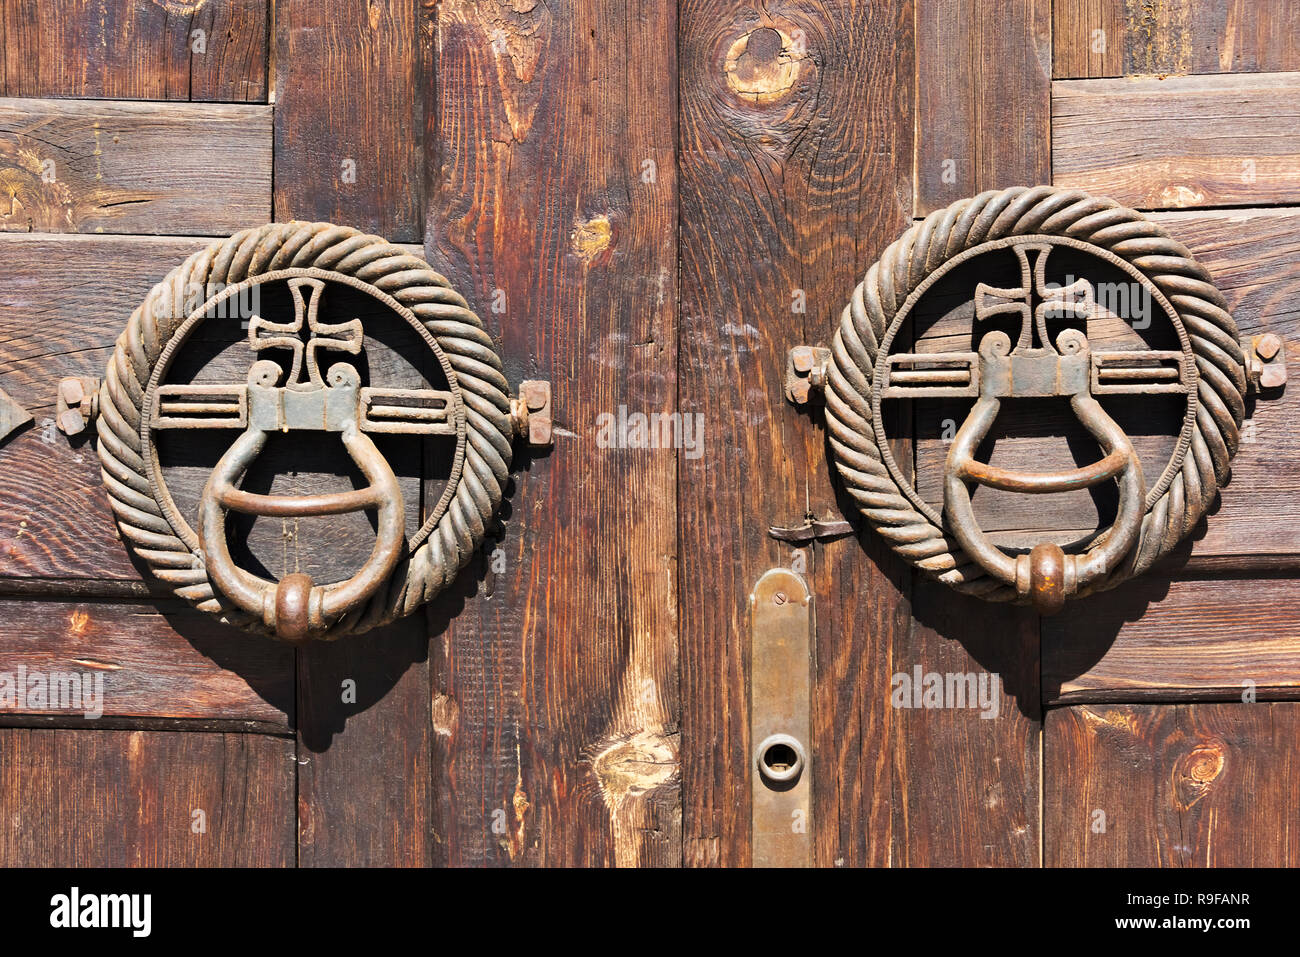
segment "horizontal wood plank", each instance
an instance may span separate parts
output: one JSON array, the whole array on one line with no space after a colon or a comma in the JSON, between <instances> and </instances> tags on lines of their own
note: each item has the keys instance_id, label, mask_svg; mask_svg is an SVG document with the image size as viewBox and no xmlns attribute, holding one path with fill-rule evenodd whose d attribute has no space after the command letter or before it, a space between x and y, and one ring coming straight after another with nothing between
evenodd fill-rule
<instances>
[{"instance_id":1,"label":"horizontal wood plank","mask_svg":"<svg viewBox=\"0 0 1300 957\"><path fill-rule=\"evenodd\" d=\"M0 99L0 231L219 235L267 221L271 212L272 109L262 106L35 99Z\"/></svg>"},{"instance_id":2,"label":"horizontal wood plank","mask_svg":"<svg viewBox=\"0 0 1300 957\"><path fill-rule=\"evenodd\" d=\"M267 95L267 41L270 4L263 0L64 0L55 2L1 1L0 6L0 95L248 102L265 102Z\"/></svg>"},{"instance_id":3,"label":"horizontal wood plank","mask_svg":"<svg viewBox=\"0 0 1300 957\"><path fill-rule=\"evenodd\" d=\"M1171 700L1239 700L1252 694L1259 699L1300 697L1300 583L1284 578L1245 579L1241 578L1171 580L1157 571L1109 592L1072 603L1059 615L1042 620L1043 694L1048 702Z\"/></svg>"},{"instance_id":4,"label":"horizontal wood plank","mask_svg":"<svg viewBox=\"0 0 1300 957\"><path fill-rule=\"evenodd\" d=\"M292 739L251 734L187 733L149 731L0 728L0 859L8 866L45 867L207 867L283 867L295 864L295 748Z\"/></svg>"},{"instance_id":5,"label":"horizontal wood plank","mask_svg":"<svg viewBox=\"0 0 1300 957\"><path fill-rule=\"evenodd\" d=\"M1140 3L1133 0L1053 0L1053 65L1056 78L1110 77L1137 74L1197 74L1288 71L1300 69L1300 6L1292 0L1165 0L1159 3Z\"/></svg>"},{"instance_id":6,"label":"horizontal wood plank","mask_svg":"<svg viewBox=\"0 0 1300 957\"><path fill-rule=\"evenodd\" d=\"M1300 202L1300 73L1257 74L1057 81L1052 84L1052 178L1055 185L1106 195L1135 208L1146 209L1283 204Z\"/></svg>"},{"instance_id":7,"label":"horizontal wood plank","mask_svg":"<svg viewBox=\"0 0 1300 957\"><path fill-rule=\"evenodd\" d=\"M1054 867L1294 867L1300 864L1300 829L1295 826L1295 796L1300 786L1300 758L1295 743L1300 734L1300 703L1081 706L1048 711L1044 734L1044 864Z\"/></svg>"},{"instance_id":8,"label":"horizontal wood plank","mask_svg":"<svg viewBox=\"0 0 1300 957\"><path fill-rule=\"evenodd\" d=\"M147 603L7 599L0 602L0 722L17 715L79 717L89 719L131 717L253 723L267 729L289 729L294 711L294 654L290 647L222 625L178 600ZM7 693L5 675L12 684Z\"/></svg>"}]
</instances>

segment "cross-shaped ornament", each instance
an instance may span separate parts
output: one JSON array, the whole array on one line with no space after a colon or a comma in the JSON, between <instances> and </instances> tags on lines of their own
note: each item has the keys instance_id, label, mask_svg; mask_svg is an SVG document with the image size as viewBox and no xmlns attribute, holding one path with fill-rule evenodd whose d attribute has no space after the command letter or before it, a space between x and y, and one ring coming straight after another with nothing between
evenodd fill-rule
<instances>
[{"instance_id":1,"label":"cross-shaped ornament","mask_svg":"<svg viewBox=\"0 0 1300 957\"><path fill-rule=\"evenodd\" d=\"M273 348L288 349L293 353L291 367L285 382L286 387L298 389L324 387L317 356L318 350L336 350L355 355L360 353L364 339L362 323L357 318L341 323L330 324L319 321L319 305L325 286L323 280L307 277L289 279L288 284L294 304L293 322L275 323L254 314L249 323L249 345L255 352ZM308 378L306 382L300 381L304 359ZM308 336L305 345L302 336L305 325ZM304 303L303 290L307 290L308 298Z\"/></svg>"},{"instance_id":2,"label":"cross-shaped ornament","mask_svg":"<svg viewBox=\"0 0 1300 957\"><path fill-rule=\"evenodd\" d=\"M1021 267L1021 283L1019 288L998 288L985 283L978 284L974 296L976 322L1009 313L1021 315L1021 332L1011 354L1021 354L1035 349L1034 335L1037 331L1038 348L1057 352L1049 336L1047 321L1049 314L1055 319L1089 320L1095 316L1097 307L1092 284L1081 278L1067 286L1048 285L1046 278L1046 265L1052 246L1045 243L1026 243L1013 246ZM1030 254L1035 257L1031 265Z\"/></svg>"}]
</instances>

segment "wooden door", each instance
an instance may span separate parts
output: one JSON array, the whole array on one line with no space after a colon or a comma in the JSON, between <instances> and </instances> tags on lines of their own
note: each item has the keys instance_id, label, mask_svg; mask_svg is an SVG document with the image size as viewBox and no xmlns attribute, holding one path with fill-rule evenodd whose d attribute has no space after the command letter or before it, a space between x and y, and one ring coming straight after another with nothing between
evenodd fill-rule
<instances>
[{"instance_id":1,"label":"wooden door","mask_svg":"<svg viewBox=\"0 0 1300 957\"><path fill-rule=\"evenodd\" d=\"M0 442L0 672L102 679L101 709L0 693L0 859L7 864L734 866L752 862L748 595L768 568L798 566L811 590L811 859L817 866L1298 864L1300 613L1296 391L1251 403L1230 486L1185 547L1147 576L1042 619L1027 608L982 603L915 574L859 519L828 465L824 422L785 401L781 380L790 346L826 343L853 287L892 240L927 213L987 189L1039 183L1082 188L1149 212L1204 263L1228 298L1244 337L1272 330L1295 350L1300 300L1300 4L1290 1L1138 4L1109 0L846 0L758 5L720 1L222 0L0 0L0 382L19 427ZM301 651L212 622L134 564L114 529L92 439L63 436L53 417L61 378L102 375L119 332L152 285L198 247L245 227L292 218L345 223L412 247L466 297L496 339L510 380L547 379L555 390L554 448L519 458L500 524L457 583L420 613L382 630ZM987 709L893 707L896 674L998 675ZM347 535L326 545L290 534L250 542L260 561L347 566L360 546ZM768 530L847 518L855 533L793 546ZM679 442L637 441L625 428L630 416L676 415ZM942 457L943 441L917 420L901 440L920 470ZM1003 454L1033 458L1063 440L1049 429L1007 440ZM1024 531L1023 508L985 514L992 531ZM322 464L294 482L340 480ZM418 460L405 477L417 491L428 478Z\"/></svg>"}]
</instances>

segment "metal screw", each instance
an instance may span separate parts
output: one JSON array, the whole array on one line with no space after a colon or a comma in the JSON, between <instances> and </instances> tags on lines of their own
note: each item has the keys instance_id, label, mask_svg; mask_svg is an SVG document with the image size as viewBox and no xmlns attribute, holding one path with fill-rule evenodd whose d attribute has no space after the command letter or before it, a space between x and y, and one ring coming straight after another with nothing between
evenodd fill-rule
<instances>
[{"instance_id":1,"label":"metal screw","mask_svg":"<svg viewBox=\"0 0 1300 957\"><path fill-rule=\"evenodd\" d=\"M787 601L787 596L782 592L776 592L773 597L774 604L778 605L784 605Z\"/></svg>"}]
</instances>

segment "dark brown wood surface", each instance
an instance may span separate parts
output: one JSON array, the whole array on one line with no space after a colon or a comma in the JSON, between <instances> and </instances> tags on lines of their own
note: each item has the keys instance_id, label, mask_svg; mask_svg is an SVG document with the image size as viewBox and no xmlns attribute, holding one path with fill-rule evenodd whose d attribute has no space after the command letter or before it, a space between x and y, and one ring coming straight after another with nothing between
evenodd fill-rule
<instances>
[{"instance_id":1,"label":"dark brown wood surface","mask_svg":"<svg viewBox=\"0 0 1300 957\"><path fill-rule=\"evenodd\" d=\"M1051 0L916 0L915 213L918 217L985 190L1047 182L1050 177ZM906 123L909 117L881 117L882 121Z\"/></svg>"},{"instance_id":2,"label":"dark brown wood surface","mask_svg":"<svg viewBox=\"0 0 1300 957\"><path fill-rule=\"evenodd\" d=\"M1143 209L1290 204L1300 203L1300 186L1294 173L1300 160L1300 75L1293 73L1254 74L1057 81L1051 85L1052 183L1112 197L1128 206Z\"/></svg>"},{"instance_id":3,"label":"dark brown wood surface","mask_svg":"<svg viewBox=\"0 0 1300 957\"><path fill-rule=\"evenodd\" d=\"M83 680L102 678L102 713L108 719L140 718L202 720L207 727L217 720L230 727L257 727L284 732L291 726L294 709L293 649L223 626L179 601L137 602L53 601L15 598L0 602L0 670L14 675L21 666L30 674L75 674ZM85 716L85 709L43 706L38 709L0 702L0 724L15 716Z\"/></svg>"},{"instance_id":4,"label":"dark brown wood surface","mask_svg":"<svg viewBox=\"0 0 1300 957\"><path fill-rule=\"evenodd\" d=\"M352 226L396 242L417 242L422 238L423 138L424 96L433 92L421 65L421 5L414 0L371 0L365 3L323 3L318 0L280 0L275 5L274 44L275 160L275 218L325 221Z\"/></svg>"},{"instance_id":5,"label":"dark brown wood surface","mask_svg":"<svg viewBox=\"0 0 1300 957\"><path fill-rule=\"evenodd\" d=\"M233 733L0 728L0 858L6 865L35 867L174 866L271 867L293 866L296 859L294 827L294 747L291 739L257 734Z\"/></svg>"},{"instance_id":6,"label":"dark brown wood surface","mask_svg":"<svg viewBox=\"0 0 1300 957\"><path fill-rule=\"evenodd\" d=\"M266 220L270 215L272 110L263 106L207 104L175 104L37 99L0 99L0 231L224 235Z\"/></svg>"},{"instance_id":7,"label":"dark brown wood surface","mask_svg":"<svg viewBox=\"0 0 1300 957\"><path fill-rule=\"evenodd\" d=\"M57 96L157 100L195 100L241 102L266 102L269 4L262 0L63 0L0 0L0 96Z\"/></svg>"},{"instance_id":8,"label":"dark brown wood surface","mask_svg":"<svg viewBox=\"0 0 1300 957\"><path fill-rule=\"evenodd\" d=\"M429 260L449 277L498 335L511 380L549 378L557 411L555 447L542 457L521 457L502 533L463 577L463 587L437 602L433 635L435 782L441 857L451 864L679 864L681 857L678 743L676 453L673 449L600 448L600 414L671 412L677 407L676 225L674 3L658 0L623 5L581 1L562 6L453 2L438 6L439 97L431 125Z\"/></svg>"},{"instance_id":9,"label":"dark brown wood surface","mask_svg":"<svg viewBox=\"0 0 1300 957\"><path fill-rule=\"evenodd\" d=\"M1212 270L1243 330L1299 338L1296 81L1291 7L1089 0L805 0L759 9L721 0L530 3L408 0L169 3L1 3L0 228L37 233L0 235L0 384L35 420L0 444L0 669L104 675L104 714L0 704L0 860L37 864L730 865L749 863L748 592L768 567L799 565L813 592L813 846L819 866L1294 863L1295 702L1300 693L1300 621L1286 602L1300 565L1295 390L1253 403L1230 487L1193 542L1144 579L1043 620L1024 608L986 605L914 576L870 530L795 549L766 530L855 514L828 468L822 414L794 409L780 394L787 348L827 342L855 282L913 218L986 188L1049 182L1077 185L1150 208L1237 206L1156 214ZM142 578L114 533L92 441L69 442L53 428L54 386L62 375L100 375L126 318L156 281L204 241L271 217L333 220L413 243L466 295L498 341L510 381L549 379L555 392L555 448L518 457L503 517L454 586L415 617L368 635L298 652L213 625ZM359 525L247 541L272 574L307 565L323 575L356 566L371 532ZM621 411L689 415L692 447L610 447L601 422ZM946 447L922 407L898 419L896 449L929 498ZM984 704L900 707L895 686L919 674L990 690ZM994 452L998 464L1041 463L1061 423L1032 416ZM1090 530L1105 509L1065 495L1038 500L1032 524ZM1002 540L1028 531L1023 508L980 496L981 522ZM286 461L279 492L347 479ZM1160 455L1157 412L1132 415L1144 454ZM1238 75L1079 81L1056 78L1188 71ZM198 458L176 465L190 505L207 468ZM414 503L434 457L420 454L402 478ZM961 333L939 326L918 347L936 348ZM401 373L402 343L391 343L383 374ZM74 175L40 179L44 158Z\"/></svg>"},{"instance_id":10,"label":"dark brown wood surface","mask_svg":"<svg viewBox=\"0 0 1300 957\"><path fill-rule=\"evenodd\" d=\"M1059 78L1109 77L1136 74L1198 74L1288 71L1300 70L1300 7L1291 0L1162 0L1156 3L1139 0L1053 0L1053 76Z\"/></svg>"},{"instance_id":11,"label":"dark brown wood surface","mask_svg":"<svg viewBox=\"0 0 1300 957\"><path fill-rule=\"evenodd\" d=\"M1289 598L1291 582L1285 577L1263 578L1237 577L1171 580L1162 570L1107 593L1072 604L1060 615L1043 621L1043 696L1050 702L1218 699L1239 700L1248 690L1259 700L1300 697L1300 608Z\"/></svg>"},{"instance_id":12,"label":"dark brown wood surface","mask_svg":"<svg viewBox=\"0 0 1300 957\"><path fill-rule=\"evenodd\" d=\"M1294 825L1296 788L1300 786L1300 763L1294 741L1300 733L1300 705L1293 703L1237 703L1214 704L1082 706L1050 710L1044 730L1044 863L1049 866L1144 867L1295 867L1300 860L1300 832Z\"/></svg>"}]
</instances>

